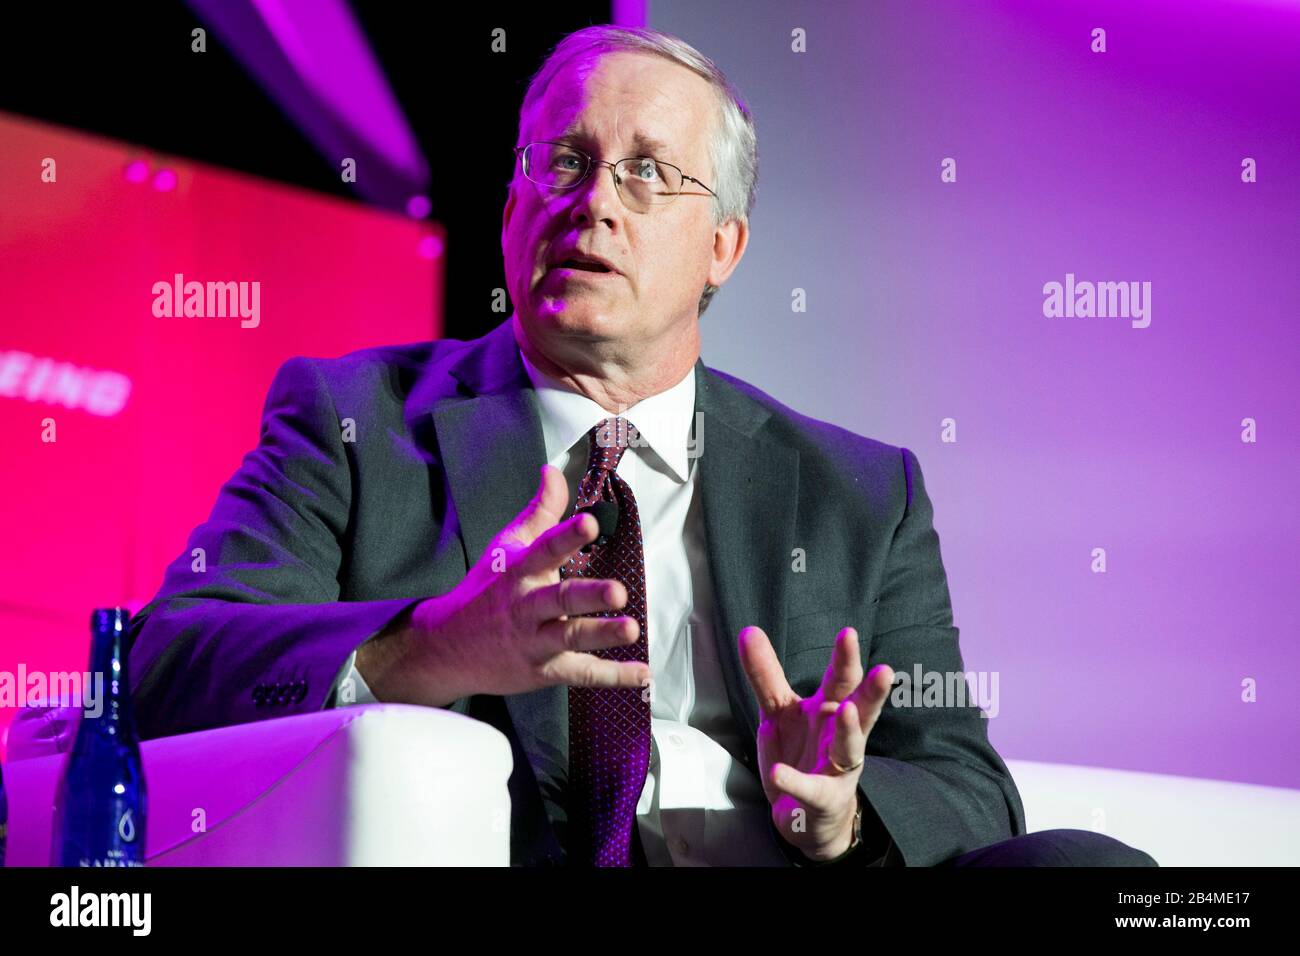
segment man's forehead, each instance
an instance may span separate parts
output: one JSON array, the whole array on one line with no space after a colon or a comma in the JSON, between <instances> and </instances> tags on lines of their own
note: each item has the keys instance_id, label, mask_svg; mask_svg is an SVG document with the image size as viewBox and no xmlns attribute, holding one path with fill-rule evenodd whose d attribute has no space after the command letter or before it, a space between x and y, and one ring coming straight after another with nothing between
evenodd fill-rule
<instances>
[{"instance_id":1,"label":"man's forehead","mask_svg":"<svg viewBox=\"0 0 1300 956\"><path fill-rule=\"evenodd\" d=\"M638 128L634 129L627 141L635 151L659 156L679 148L672 145L669 140L679 137L664 137ZM557 133L553 134L554 138L580 143L595 143L599 138L580 118L576 118Z\"/></svg>"},{"instance_id":2,"label":"man's forehead","mask_svg":"<svg viewBox=\"0 0 1300 956\"><path fill-rule=\"evenodd\" d=\"M691 79L703 84L704 80L684 68L655 57L622 57L609 53L598 62L564 70L553 81L540 104L537 130L549 139L563 139L579 145L600 145L604 137L629 145L634 151L663 157L665 153L686 151L702 134L704 118L695 114L707 108L707 100L688 84ZM641 82L649 71L654 73L654 82ZM615 74L619 67L636 75Z\"/></svg>"}]
</instances>

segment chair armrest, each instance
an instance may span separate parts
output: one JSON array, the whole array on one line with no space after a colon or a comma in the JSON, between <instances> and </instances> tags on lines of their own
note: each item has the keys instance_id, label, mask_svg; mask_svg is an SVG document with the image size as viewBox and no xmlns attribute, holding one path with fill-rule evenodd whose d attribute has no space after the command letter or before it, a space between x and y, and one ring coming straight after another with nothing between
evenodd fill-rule
<instances>
[{"instance_id":1,"label":"chair armrest","mask_svg":"<svg viewBox=\"0 0 1300 956\"><path fill-rule=\"evenodd\" d=\"M445 709L389 704L347 707L145 741L141 746L147 788L146 859L149 865L277 866L386 865L509 865L510 800L507 785L513 763L508 739L494 727ZM14 762L4 768L9 810L7 866L43 866L49 863L53 797L66 755L62 753Z\"/></svg>"},{"instance_id":2,"label":"chair armrest","mask_svg":"<svg viewBox=\"0 0 1300 956\"><path fill-rule=\"evenodd\" d=\"M1007 759L1006 763L1021 793L1030 832L1057 828L1097 830L1150 854L1162 866L1294 866L1300 859L1300 790L1163 774Z\"/></svg>"}]
</instances>

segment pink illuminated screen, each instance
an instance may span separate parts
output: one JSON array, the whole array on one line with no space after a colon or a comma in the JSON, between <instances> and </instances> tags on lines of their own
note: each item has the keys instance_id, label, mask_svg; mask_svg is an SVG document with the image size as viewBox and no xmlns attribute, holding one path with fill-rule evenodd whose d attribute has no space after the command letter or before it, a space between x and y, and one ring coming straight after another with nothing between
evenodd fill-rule
<instances>
[{"instance_id":1,"label":"pink illuminated screen","mask_svg":"<svg viewBox=\"0 0 1300 956\"><path fill-rule=\"evenodd\" d=\"M169 157L151 157L132 147L0 113L0 432L3 436L0 517L7 538L0 550L0 672L71 671L86 668L89 611L118 603L137 609L154 596L165 565L181 552L190 529L207 516L218 489L258 440L261 406L275 369L291 355L336 356L362 347L435 338L441 331L443 233L436 225ZM0 749L14 709L0 704Z\"/></svg>"}]
</instances>

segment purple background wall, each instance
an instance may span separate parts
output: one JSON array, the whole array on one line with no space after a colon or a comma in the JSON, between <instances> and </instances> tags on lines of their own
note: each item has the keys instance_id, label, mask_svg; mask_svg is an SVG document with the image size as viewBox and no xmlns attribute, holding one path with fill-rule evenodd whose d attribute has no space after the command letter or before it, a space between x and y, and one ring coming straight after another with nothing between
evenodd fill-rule
<instances>
[{"instance_id":1,"label":"purple background wall","mask_svg":"<svg viewBox=\"0 0 1300 956\"><path fill-rule=\"evenodd\" d=\"M1300 353L1300 2L908 2L695 4L687 0L652 0L647 22L694 43L730 74L757 113L761 184L748 256L705 318L705 362L746 378L802 411L917 452L933 502L967 669L999 672L999 710L989 730L1002 755L1300 787L1300 642L1295 631L1300 568L1300 410L1295 396ZM1127 318L1045 318L1043 286L1070 273L1080 280L1151 282L1151 326L1135 329ZM790 52L793 29L806 29L808 53ZM1257 160L1258 182L1242 183L1242 158ZM1258 442L1241 441L1244 417L1258 420ZM943 158L957 160L957 182L940 182ZM1090 51L1092 28L1106 29L1107 52ZM792 312L792 289L806 289L807 312ZM1106 573L1091 571L1093 548L1106 549ZM942 441L941 421L955 419L957 442ZM1257 701L1243 702L1244 680L1257 682Z\"/></svg>"}]
</instances>

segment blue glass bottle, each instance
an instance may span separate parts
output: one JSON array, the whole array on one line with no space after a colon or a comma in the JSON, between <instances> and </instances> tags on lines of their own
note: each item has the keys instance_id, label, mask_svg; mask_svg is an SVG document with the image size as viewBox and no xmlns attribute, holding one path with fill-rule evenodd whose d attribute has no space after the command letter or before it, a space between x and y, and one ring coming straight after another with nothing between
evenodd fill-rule
<instances>
[{"instance_id":1,"label":"blue glass bottle","mask_svg":"<svg viewBox=\"0 0 1300 956\"><path fill-rule=\"evenodd\" d=\"M94 610L91 622L90 680L99 692L97 704L92 701L90 687L85 688L82 718L55 797L51 857L51 866L143 866L145 858L146 790L138 736L134 720L127 669L128 612L120 608Z\"/></svg>"}]
</instances>

